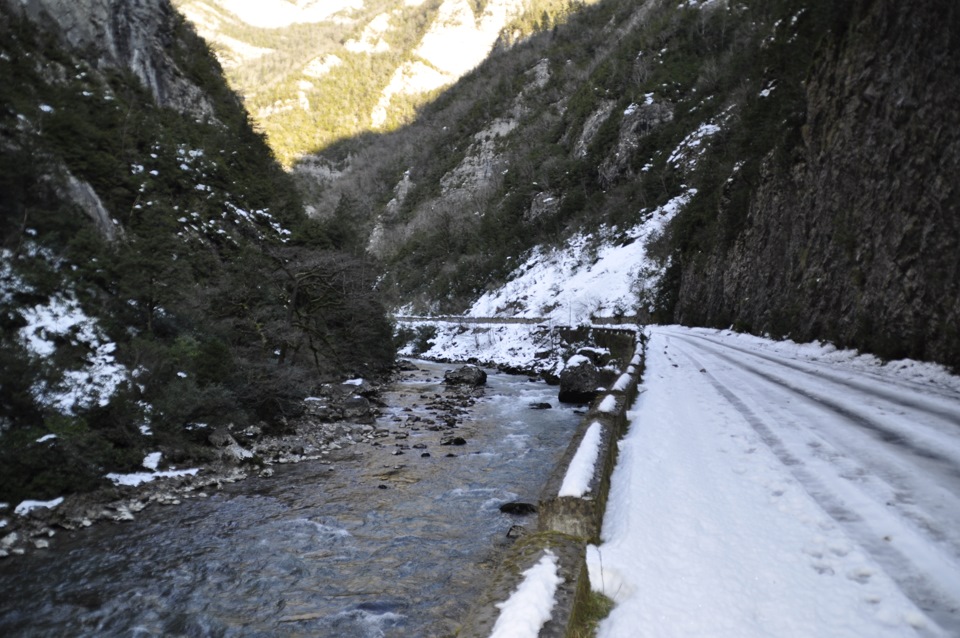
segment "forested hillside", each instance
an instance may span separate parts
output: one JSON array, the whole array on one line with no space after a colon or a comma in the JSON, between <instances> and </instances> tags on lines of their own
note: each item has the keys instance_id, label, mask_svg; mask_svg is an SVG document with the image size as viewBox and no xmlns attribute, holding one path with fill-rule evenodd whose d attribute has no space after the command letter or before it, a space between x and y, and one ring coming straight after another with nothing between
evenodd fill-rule
<instances>
[{"instance_id":1,"label":"forested hillside","mask_svg":"<svg viewBox=\"0 0 960 638\"><path fill-rule=\"evenodd\" d=\"M339 244L320 223L305 218L300 198L260 135L253 131L239 99L229 90L208 47L168 3L82 2L60 5L51 0L0 3L0 237L0 501L53 497L98 486L106 473L138 469L147 450L162 449L166 463L208 458L207 436L218 426L280 428L300 411L301 401L320 381L381 372L393 363L391 328L371 288L376 274L361 260L336 252Z\"/></svg>"}]
</instances>

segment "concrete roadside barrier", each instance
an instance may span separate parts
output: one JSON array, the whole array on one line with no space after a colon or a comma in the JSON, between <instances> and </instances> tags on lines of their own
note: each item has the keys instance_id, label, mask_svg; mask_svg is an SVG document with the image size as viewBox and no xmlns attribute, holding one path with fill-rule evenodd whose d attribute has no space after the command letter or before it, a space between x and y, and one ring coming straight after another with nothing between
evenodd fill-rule
<instances>
[{"instance_id":1,"label":"concrete roadside barrier","mask_svg":"<svg viewBox=\"0 0 960 638\"><path fill-rule=\"evenodd\" d=\"M493 635L498 619L510 606L511 596L522 590L525 576L546 557L555 564L559 579L548 619L539 628L536 638L564 638L579 608L591 591L585 560L586 546L599 540L611 476L616 463L618 442L628 427L627 411L634 402L643 370L643 336L635 330L601 328L593 327L591 336L597 344L610 349L621 363L620 374L610 388L600 393L579 425L566 451L541 492L536 531L522 537L508 550L501 561L492 585L473 608L457 636L461 638L488 638Z\"/></svg>"}]
</instances>

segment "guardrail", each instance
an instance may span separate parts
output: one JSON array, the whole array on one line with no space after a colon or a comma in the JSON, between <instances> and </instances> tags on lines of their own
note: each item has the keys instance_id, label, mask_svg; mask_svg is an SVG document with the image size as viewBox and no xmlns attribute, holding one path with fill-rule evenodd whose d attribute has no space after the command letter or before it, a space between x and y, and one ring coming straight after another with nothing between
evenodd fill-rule
<instances>
[{"instance_id":1,"label":"guardrail","mask_svg":"<svg viewBox=\"0 0 960 638\"><path fill-rule=\"evenodd\" d=\"M539 324L568 325L546 317L479 317L452 315L418 316L409 315L394 315L393 320L413 323L422 322L444 322L464 324ZM638 318L634 316L621 316L617 317L591 317L588 325L597 326L606 326L615 325L634 326L638 324Z\"/></svg>"},{"instance_id":2,"label":"guardrail","mask_svg":"<svg viewBox=\"0 0 960 638\"><path fill-rule=\"evenodd\" d=\"M636 397L643 370L645 340L637 329L593 328L589 331L595 343L607 347L618 360L627 362L613 386L598 396L581 422L561 460L542 490L539 502L537 531L523 537L514 544L503 559L489 591L474 608L457 636L461 638L486 638L490 636L501 611L498 605L507 599L523 580L523 574L548 555L555 557L560 582L554 595L554 605L550 618L540 629L539 638L564 638L576 618L583 603L590 594L590 584L585 560L587 543L598 541L618 449L617 443L629 426L626 413ZM584 330L584 328L564 328L564 330Z\"/></svg>"}]
</instances>

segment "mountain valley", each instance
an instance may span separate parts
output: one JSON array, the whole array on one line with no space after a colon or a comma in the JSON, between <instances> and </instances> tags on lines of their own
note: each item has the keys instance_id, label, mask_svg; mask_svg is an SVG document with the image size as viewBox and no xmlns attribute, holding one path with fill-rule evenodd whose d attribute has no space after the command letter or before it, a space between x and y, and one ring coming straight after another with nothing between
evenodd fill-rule
<instances>
[{"instance_id":1,"label":"mountain valley","mask_svg":"<svg viewBox=\"0 0 960 638\"><path fill-rule=\"evenodd\" d=\"M399 345L391 315L458 315L575 326L601 321L695 325L858 349L886 360L909 358L960 368L960 121L951 99L960 83L960 10L945 0L898 3L891 0L660 1L603 0L587 4L544 0L312 2L50 0L0 2L0 159L2 376L0 380L0 502L53 498L103 485L105 473L137 470L147 454L163 448L164 466L215 458L207 437L218 428L254 428L281 435L303 411L303 399L325 382L387 376Z\"/></svg>"}]
</instances>

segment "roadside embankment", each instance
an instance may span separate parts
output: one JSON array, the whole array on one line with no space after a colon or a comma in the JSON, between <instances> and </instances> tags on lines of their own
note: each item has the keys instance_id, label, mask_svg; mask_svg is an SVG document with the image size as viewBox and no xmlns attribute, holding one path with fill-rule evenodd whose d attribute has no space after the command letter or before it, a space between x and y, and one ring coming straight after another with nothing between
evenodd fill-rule
<instances>
[{"instance_id":1,"label":"roadside embankment","mask_svg":"<svg viewBox=\"0 0 960 638\"><path fill-rule=\"evenodd\" d=\"M484 638L502 635L559 638L569 636L578 624L591 590L585 561L586 545L598 541L612 473L617 459L617 443L628 426L626 412L637 396L644 361L644 337L634 329L594 328L563 329L562 339L569 341L582 341L589 338L598 346L608 349L616 360L623 362L619 376L599 395L581 421L566 451L540 494L537 530L519 539L505 554L489 589L474 608L458 634L459 638ZM535 632L528 625L521 634L509 626L508 610L518 604L528 605L527 620L545 609L549 612ZM547 590L547 602L516 601L531 589ZM543 577L543 565L552 566L553 572Z\"/></svg>"}]
</instances>

